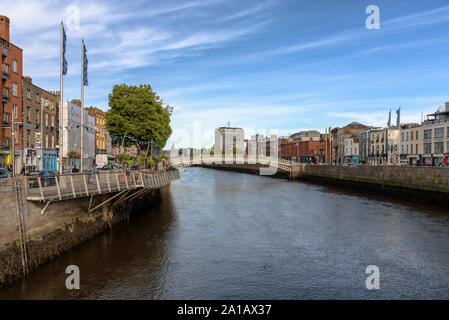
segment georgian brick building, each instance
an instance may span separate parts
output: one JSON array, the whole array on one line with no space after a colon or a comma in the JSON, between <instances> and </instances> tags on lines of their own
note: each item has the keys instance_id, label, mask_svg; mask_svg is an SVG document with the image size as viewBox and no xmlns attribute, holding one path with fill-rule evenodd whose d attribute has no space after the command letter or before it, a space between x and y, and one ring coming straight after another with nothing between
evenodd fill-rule
<instances>
[{"instance_id":1,"label":"georgian brick building","mask_svg":"<svg viewBox=\"0 0 449 320\"><path fill-rule=\"evenodd\" d=\"M0 167L6 167L15 163L14 173L19 173L21 169L22 155L22 82L23 54L22 49L11 43L10 42L10 21L8 17L4 16L0 16L0 36L2 77L0 87L2 102L1 101L0 120L1 124L0 135Z\"/></svg>"}]
</instances>

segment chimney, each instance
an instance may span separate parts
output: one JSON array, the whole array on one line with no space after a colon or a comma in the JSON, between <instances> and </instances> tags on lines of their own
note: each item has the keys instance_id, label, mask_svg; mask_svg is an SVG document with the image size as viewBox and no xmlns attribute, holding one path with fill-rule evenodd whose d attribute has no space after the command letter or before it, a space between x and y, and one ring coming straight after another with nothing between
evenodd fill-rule
<instances>
[{"instance_id":1,"label":"chimney","mask_svg":"<svg viewBox=\"0 0 449 320\"><path fill-rule=\"evenodd\" d=\"M8 17L4 16L0 16L0 38L1 38L9 42L10 40L10 21Z\"/></svg>"},{"instance_id":2,"label":"chimney","mask_svg":"<svg viewBox=\"0 0 449 320\"><path fill-rule=\"evenodd\" d=\"M23 79L27 82L32 83L32 78L29 76L24 76Z\"/></svg>"}]
</instances>

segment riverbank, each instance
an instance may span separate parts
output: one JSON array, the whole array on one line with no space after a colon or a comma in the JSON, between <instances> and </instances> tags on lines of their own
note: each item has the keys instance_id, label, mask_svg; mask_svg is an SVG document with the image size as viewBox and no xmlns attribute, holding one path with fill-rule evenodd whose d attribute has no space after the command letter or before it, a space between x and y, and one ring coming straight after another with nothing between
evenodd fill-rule
<instances>
[{"instance_id":1,"label":"riverbank","mask_svg":"<svg viewBox=\"0 0 449 320\"><path fill-rule=\"evenodd\" d=\"M87 240L124 221L128 220L130 216L146 210L159 200L159 189L155 189L137 198L118 203L111 203L107 202L115 193L87 197L50 203L43 211L45 204L41 202L30 202L24 199L24 191L23 178L3 180L0 189L2 196L0 200L0 220L1 224L0 241L0 286L6 285L28 274L43 264L55 258ZM93 213L88 213L89 208L103 203L107 203Z\"/></svg>"}]
</instances>

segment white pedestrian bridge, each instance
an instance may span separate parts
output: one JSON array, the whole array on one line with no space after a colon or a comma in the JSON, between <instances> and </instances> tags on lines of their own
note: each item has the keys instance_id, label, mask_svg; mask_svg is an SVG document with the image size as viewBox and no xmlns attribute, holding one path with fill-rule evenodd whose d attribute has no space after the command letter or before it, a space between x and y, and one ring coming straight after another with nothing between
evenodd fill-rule
<instances>
[{"instance_id":1,"label":"white pedestrian bridge","mask_svg":"<svg viewBox=\"0 0 449 320\"><path fill-rule=\"evenodd\" d=\"M175 168L182 168L189 167L194 165L209 164L231 164L236 166L246 164L251 164L269 167L273 167L278 169L282 171L290 173L294 162L278 158L272 157L259 156L247 157L228 155L230 156L221 156L217 157L213 156L207 157L202 156L186 157L171 157L170 160L172 164Z\"/></svg>"}]
</instances>

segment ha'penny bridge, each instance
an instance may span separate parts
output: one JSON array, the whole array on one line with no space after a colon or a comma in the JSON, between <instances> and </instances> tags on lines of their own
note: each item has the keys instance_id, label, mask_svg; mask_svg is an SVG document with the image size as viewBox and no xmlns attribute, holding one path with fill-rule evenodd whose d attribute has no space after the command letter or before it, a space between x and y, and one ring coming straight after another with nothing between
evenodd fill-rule
<instances>
[{"instance_id":1,"label":"ha'penny bridge","mask_svg":"<svg viewBox=\"0 0 449 320\"><path fill-rule=\"evenodd\" d=\"M232 156L216 157L204 157L200 156L188 157L175 157L170 159L174 167L179 168L184 168L197 165L225 164L231 166L238 167L244 165L255 165L261 168L269 168L277 170L277 169L285 173L290 174L294 163L290 161L278 158L270 157L238 157L230 155Z\"/></svg>"}]
</instances>

